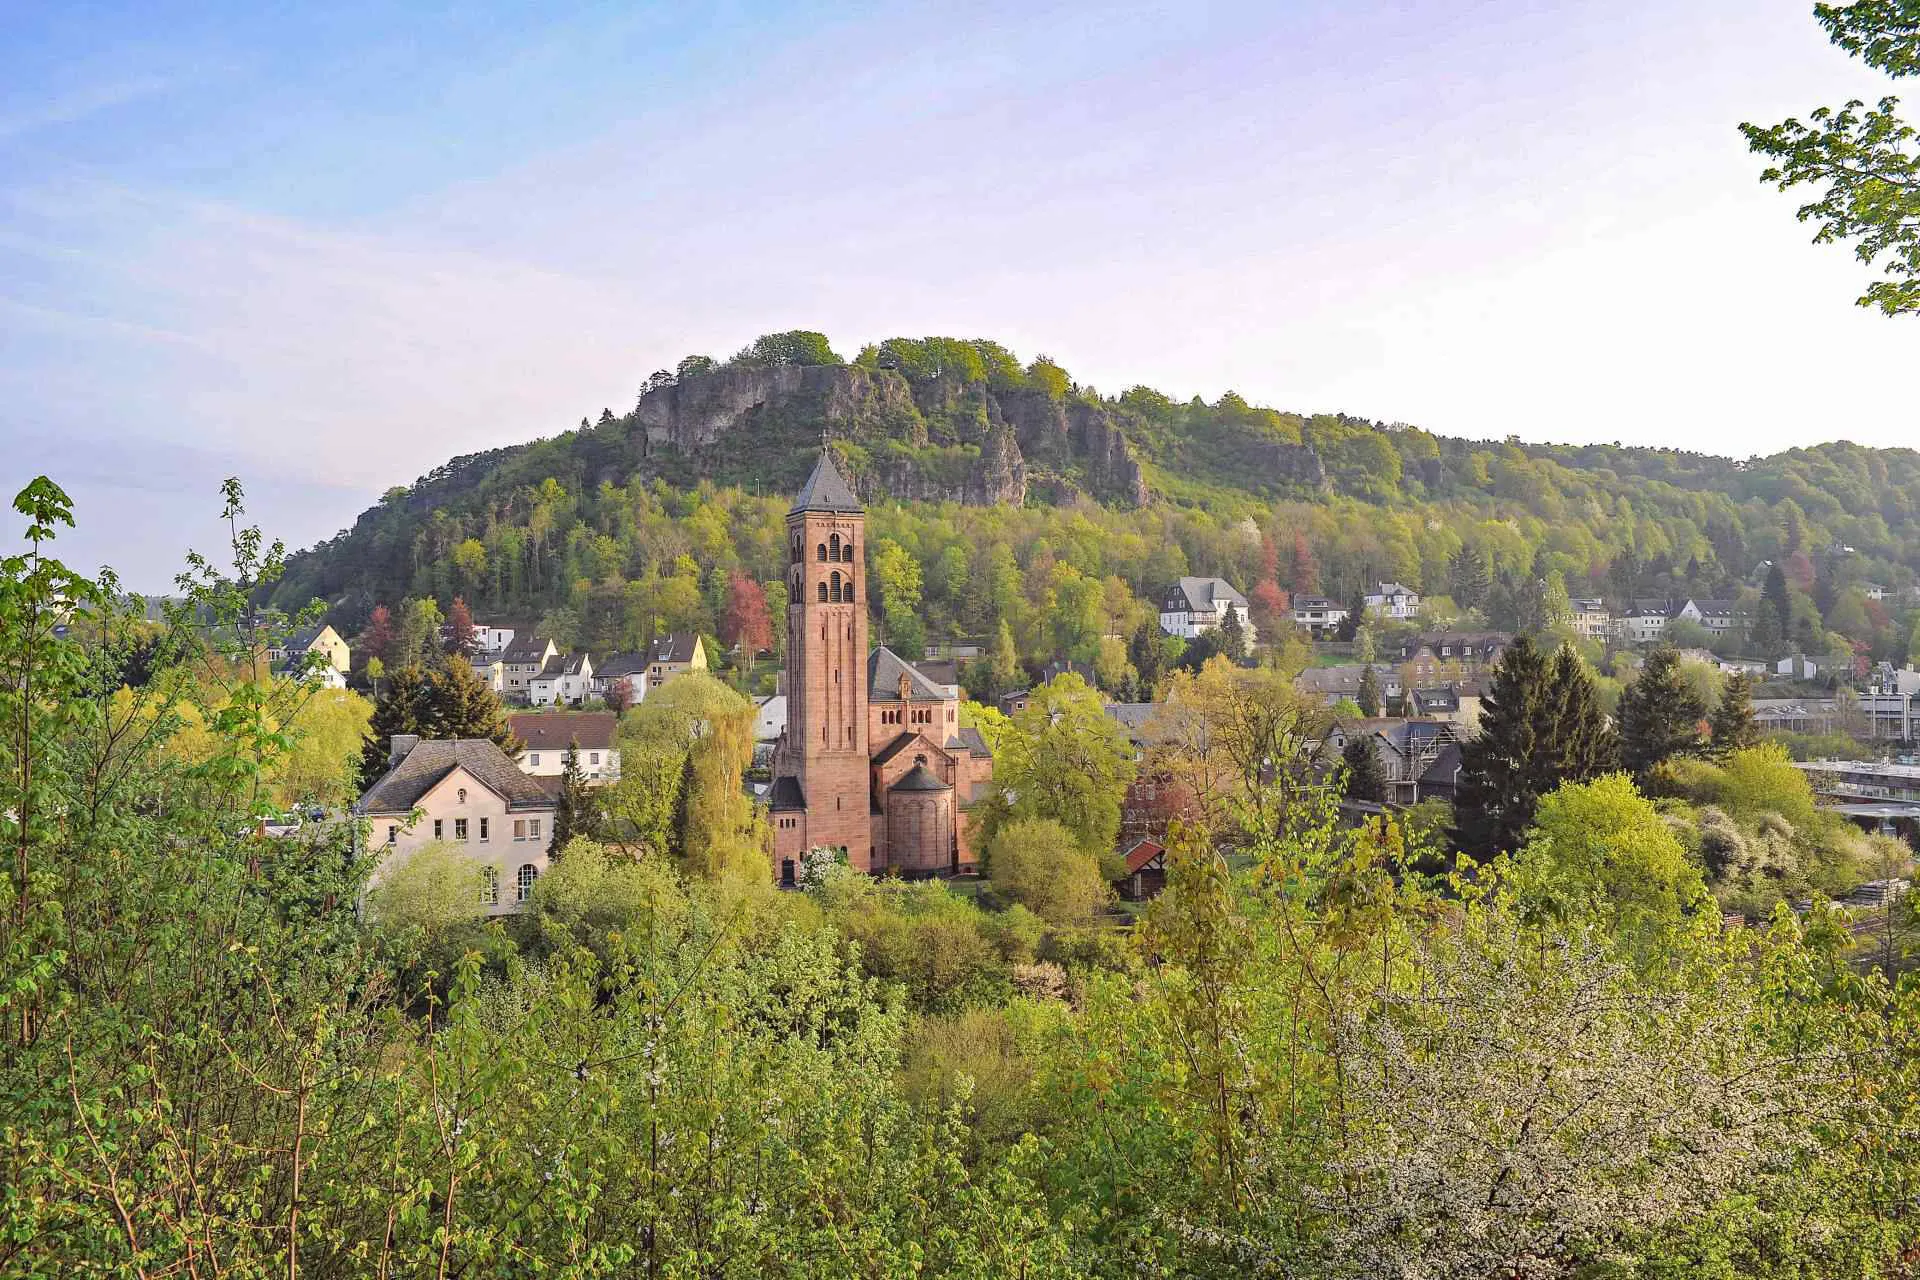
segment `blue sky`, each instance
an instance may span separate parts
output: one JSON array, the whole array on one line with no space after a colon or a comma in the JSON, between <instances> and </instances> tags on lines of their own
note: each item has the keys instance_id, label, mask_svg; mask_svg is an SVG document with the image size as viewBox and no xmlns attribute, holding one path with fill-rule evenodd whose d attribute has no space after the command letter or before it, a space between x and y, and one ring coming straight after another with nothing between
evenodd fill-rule
<instances>
[{"instance_id":1,"label":"blue sky","mask_svg":"<svg viewBox=\"0 0 1920 1280\"><path fill-rule=\"evenodd\" d=\"M1026 355L1045 351L1103 391L1131 385L1412 422L1448 434L1665 444L1743 456L1826 439L1911 445L1920 433L1908 369L1920 330L1852 307L1865 278L1844 250L1810 247L1787 198L1762 187L1734 127L1888 87L1829 47L1799 0L1553 0L1170 4L262 5L49 5L0 6L0 485L48 472L76 495L83 528L63 543L79 565L114 564L134 586L162 587L187 546L214 548L218 480L239 473L267 530L301 546L344 526L381 491L457 454L554 433L604 406L624 411L646 374L696 350L724 356L763 331L822 328L845 350L891 334L992 335Z\"/></svg>"}]
</instances>

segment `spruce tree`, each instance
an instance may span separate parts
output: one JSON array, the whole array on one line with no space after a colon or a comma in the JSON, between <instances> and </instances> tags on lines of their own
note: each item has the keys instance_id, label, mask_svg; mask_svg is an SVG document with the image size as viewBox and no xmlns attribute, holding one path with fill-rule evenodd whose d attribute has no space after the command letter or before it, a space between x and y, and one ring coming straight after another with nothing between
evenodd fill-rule
<instances>
[{"instance_id":1,"label":"spruce tree","mask_svg":"<svg viewBox=\"0 0 1920 1280\"><path fill-rule=\"evenodd\" d=\"M428 736L447 739L490 739L511 755L516 753L521 745L513 736L503 705L497 695L478 675L467 660L454 655L427 674L423 720Z\"/></svg>"},{"instance_id":2,"label":"spruce tree","mask_svg":"<svg viewBox=\"0 0 1920 1280\"><path fill-rule=\"evenodd\" d=\"M563 851L568 842L577 837L591 837L596 833L598 822L595 800L580 763L578 743L574 738L566 750L554 817L549 852L556 855Z\"/></svg>"},{"instance_id":3,"label":"spruce tree","mask_svg":"<svg viewBox=\"0 0 1920 1280\"><path fill-rule=\"evenodd\" d=\"M1537 734L1548 766L1541 780L1542 795L1567 781L1583 782L1619 767L1619 740L1600 706L1592 676L1571 645L1562 645L1549 668L1543 709L1544 717Z\"/></svg>"},{"instance_id":4,"label":"spruce tree","mask_svg":"<svg viewBox=\"0 0 1920 1280\"><path fill-rule=\"evenodd\" d=\"M1734 751L1753 746L1759 742L1760 735L1751 700L1751 679L1745 672L1735 672L1727 677L1719 700L1714 709L1709 722L1711 734L1710 748L1714 754L1724 756Z\"/></svg>"},{"instance_id":5,"label":"spruce tree","mask_svg":"<svg viewBox=\"0 0 1920 1280\"><path fill-rule=\"evenodd\" d=\"M1357 588L1348 606L1346 616L1337 629L1336 634L1340 641L1353 641L1366 621L1366 601L1363 589Z\"/></svg>"},{"instance_id":6,"label":"spruce tree","mask_svg":"<svg viewBox=\"0 0 1920 1280\"><path fill-rule=\"evenodd\" d=\"M1343 750L1343 760L1346 767L1345 799L1380 803L1385 799L1386 779L1369 734L1352 738Z\"/></svg>"},{"instance_id":7,"label":"spruce tree","mask_svg":"<svg viewBox=\"0 0 1920 1280\"><path fill-rule=\"evenodd\" d=\"M1236 609L1230 605L1225 611L1219 629L1219 652L1237 664L1246 657L1247 649L1245 632Z\"/></svg>"},{"instance_id":8,"label":"spruce tree","mask_svg":"<svg viewBox=\"0 0 1920 1280\"><path fill-rule=\"evenodd\" d=\"M375 704L362 751L360 780L363 791L384 774L389 766L392 736L405 734L430 736L427 707L428 695L427 674L418 664L408 664L386 675L384 691Z\"/></svg>"},{"instance_id":9,"label":"spruce tree","mask_svg":"<svg viewBox=\"0 0 1920 1280\"><path fill-rule=\"evenodd\" d=\"M1530 638L1522 634L1506 650L1483 700L1478 734L1461 746L1462 765L1455 803L1455 843L1462 852L1481 858L1518 847L1531 820L1541 788L1542 767L1540 729L1545 719L1547 664Z\"/></svg>"},{"instance_id":10,"label":"spruce tree","mask_svg":"<svg viewBox=\"0 0 1920 1280\"><path fill-rule=\"evenodd\" d=\"M1638 678L1621 695L1618 712L1623 764L1639 783L1644 781L1658 765L1672 757L1697 754L1701 746L1699 723L1707 713L1704 701L1682 676L1678 651L1665 645L1649 654Z\"/></svg>"},{"instance_id":11,"label":"spruce tree","mask_svg":"<svg viewBox=\"0 0 1920 1280\"><path fill-rule=\"evenodd\" d=\"M1762 594L1762 607L1772 610L1774 631L1783 639L1790 635L1792 624L1791 600L1788 583L1781 563L1776 559L1771 565L1767 574Z\"/></svg>"},{"instance_id":12,"label":"spruce tree","mask_svg":"<svg viewBox=\"0 0 1920 1280\"><path fill-rule=\"evenodd\" d=\"M1369 663L1364 666L1359 682L1356 700L1364 716L1375 717L1381 714L1379 685L1373 665Z\"/></svg>"}]
</instances>

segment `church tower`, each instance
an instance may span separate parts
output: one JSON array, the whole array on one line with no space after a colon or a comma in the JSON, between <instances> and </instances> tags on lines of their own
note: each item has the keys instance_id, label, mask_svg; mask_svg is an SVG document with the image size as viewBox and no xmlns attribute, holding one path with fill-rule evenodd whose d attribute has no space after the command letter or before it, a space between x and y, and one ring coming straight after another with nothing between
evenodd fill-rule
<instances>
[{"instance_id":1,"label":"church tower","mask_svg":"<svg viewBox=\"0 0 1920 1280\"><path fill-rule=\"evenodd\" d=\"M869 872L873 861L867 680L868 628L864 557L864 510L827 452L823 452L786 518L789 549L787 664L788 726L777 764L774 797L776 868L812 847L843 847L853 868Z\"/></svg>"}]
</instances>

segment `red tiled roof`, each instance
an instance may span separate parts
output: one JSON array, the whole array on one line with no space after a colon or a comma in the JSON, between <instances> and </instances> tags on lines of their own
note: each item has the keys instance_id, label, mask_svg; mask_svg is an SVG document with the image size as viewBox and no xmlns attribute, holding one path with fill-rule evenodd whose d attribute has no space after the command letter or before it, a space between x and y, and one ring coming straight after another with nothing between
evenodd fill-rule
<instances>
[{"instance_id":1,"label":"red tiled roof","mask_svg":"<svg viewBox=\"0 0 1920 1280\"><path fill-rule=\"evenodd\" d=\"M1163 846L1149 839L1142 839L1134 844L1125 854L1125 865L1128 874L1135 874L1164 852Z\"/></svg>"}]
</instances>

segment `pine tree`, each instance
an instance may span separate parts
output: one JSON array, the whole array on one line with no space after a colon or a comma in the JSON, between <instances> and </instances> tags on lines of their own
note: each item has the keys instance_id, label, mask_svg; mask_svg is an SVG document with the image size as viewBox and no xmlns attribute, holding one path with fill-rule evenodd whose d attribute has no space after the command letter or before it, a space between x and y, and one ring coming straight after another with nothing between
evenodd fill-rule
<instances>
[{"instance_id":1,"label":"pine tree","mask_svg":"<svg viewBox=\"0 0 1920 1280\"><path fill-rule=\"evenodd\" d=\"M1228 606L1219 627L1220 637L1219 651L1236 663L1246 658L1247 648L1245 632L1240 620L1237 607Z\"/></svg>"},{"instance_id":2,"label":"pine tree","mask_svg":"<svg viewBox=\"0 0 1920 1280\"><path fill-rule=\"evenodd\" d=\"M1373 665L1369 661L1364 667L1359 683L1356 700L1364 716L1373 717L1380 715L1380 695L1378 682Z\"/></svg>"},{"instance_id":3,"label":"pine tree","mask_svg":"<svg viewBox=\"0 0 1920 1280\"><path fill-rule=\"evenodd\" d=\"M1710 718L1711 748L1714 754L1723 756L1758 743L1760 736L1751 700L1751 679L1745 672L1735 672L1727 677L1719 700Z\"/></svg>"},{"instance_id":4,"label":"pine tree","mask_svg":"<svg viewBox=\"0 0 1920 1280\"><path fill-rule=\"evenodd\" d=\"M1137 673L1141 687L1150 691L1156 687L1165 669L1165 653L1157 623L1151 620L1142 621L1129 643L1129 661Z\"/></svg>"},{"instance_id":5,"label":"pine tree","mask_svg":"<svg viewBox=\"0 0 1920 1280\"><path fill-rule=\"evenodd\" d=\"M1681 675L1679 653L1671 647L1660 647L1649 654L1638 678L1622 694L1618 709L1623 765L1642 783L1655 767L1672 757L1697 754L1701 746L1699 723L1706 714L1705 702Z\"/></svg>"},{"instance_id":6,"label":"pine tree","mask_svg":"<svg viewBox=\"0 0 1920 1280\"><path fill-rule=\"evenodd\" d=\"M1346 768L1345 799L1378 803L1385 799L1386 787L1385 776L1369 734L1353 737L1343 749L1343 760Z\"/></svg>"},{"instance_id":7,"label":"pine tree","mask_svg":"<svg viewBox=\"0 0 1920 1280\"><path fill-rule=\"evenodd\" d=\"M1547 677L1547 696L1543 701L1545 715L1539 733L1548 769L1541 779L1541 794L1569 781L1583 782L1619 767L1619 740L1598 702L1597 691L1591 674L1571 645L1563 645L1555 655Z\"/></svg>"},{"instance_id":8,"label":"pine tree","mask_svg":"<svg viewBox=\"0 0 1920 1280\"><path fill-rule=\"evenodd\" d=\"M1347 609L1346 615L1336 631L1337 639L1349 642L1354 640L1359 630L1366 622L1366 603L1364 590L1357 587Z\"/></svg>"},{"instance_id":9,"label":"pine tree","mask_svg":"<svg viewBox=\"0 0 1920 1280\"><path fill-rule=\"evenodd\" d=\"M548 852L558 855L575 837L591 838L597 833L598 813L595 799L580 763L578 741L574 738L566 751L553 821L552 838Z\"/></svg>"},{"instance_id":10,"label":"pine tree","mask_svg":"<svg viewBox=\"0 0 1920 1280\"><path fill-rule=\"evenodd\" d=\"M1763 607L1771 609L1776 634L1783 639L1790 634L1792 621L1791 601L1787 579L1782 564L1776 559L1769 569L1762 593Z\"/></svg>"},{"instance_id":11,"label":"pine tree","mask_svg":"<svg viewBox=\"0 0 1920 1280\"><path fill-rule=\"evenodd\" d=\"M1461 548L1454 556L1450 564L1450 574L1455 602L1463 608L1484 609L1492 586L1492 577L1487 561L1477 548L1469 545Z\"/></svg>"},{"instance_id":12,"label":"pine tree","mask_svg":"<svg viewBox=\"0 0 1920 1280\"><path fill-rule=\"evenodd\" d=\"M1518 847L1531 820L1541 790L1540 727L1545 718L1547 665L1530 638L1522 634L1506 650L1483 700L1478 734L1461 746L1462 764L1455 804L1455 843L1462 852L1481 858Z\"/></svg>"}]
</instances>

